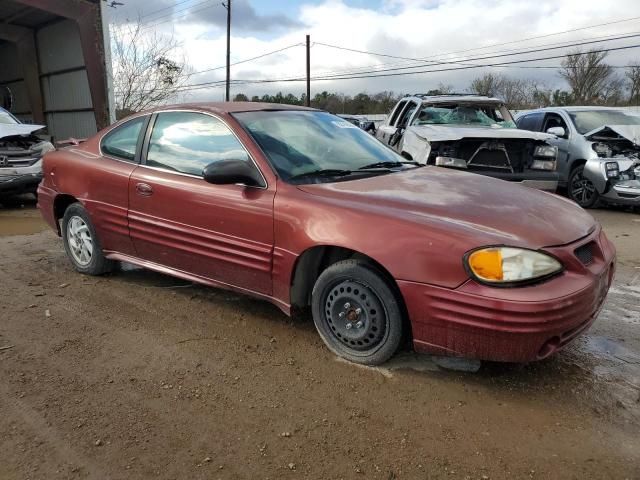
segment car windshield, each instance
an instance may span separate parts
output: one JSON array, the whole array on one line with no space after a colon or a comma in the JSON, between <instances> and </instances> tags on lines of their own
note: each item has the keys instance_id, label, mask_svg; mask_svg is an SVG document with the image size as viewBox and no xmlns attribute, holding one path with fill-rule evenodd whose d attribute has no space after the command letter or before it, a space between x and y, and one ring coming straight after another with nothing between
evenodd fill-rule
<instances>
[{"instance_id":1,"label":"car windshield","mask_svg":"<svg viewBox=\"0 0 640 480\"><path fill-rule=\"evenodd\" d=\"M580 134L584 134L603 126L608 125L640 125L640 117L636 116L628 115L620 111L612 110L589 110L587 111L580 111L570 112L569 114L577 130Z\"/></svg>"},{"instance_id":2,"label":"car windshield","mask_svg":"<svg viewBox=\"0 0 640 480\"><path fill-rule=\"evenodd\" d=\"M0 109L0 124L18 124L20 123L12 114L5 110L1 108Z\"/></svg>"},{"instance_id":3,"label":"car windshield","mask_svg":"<svg viewBox=\"0 0 640 480\"><path fill-rule=\"evenodd\" d=\"M460 125L487 126L497 128L516 128L515 124L508 110L503 105L461 104L436 104L434 105L423 105L423 106L413 122L414 125Z\"/></svg>"},{"instance_id":4,"label":"car windshield","mask_svg":"<svg viewBox=\"0 0 640 480\"><path fill-rule=\"evenodd\" d=\"M313 111L283 110L285 111L262 111L235 113L234 115L260 146L279 175L286 181L295 183L320 181L325 182L348 178L339 174L355 172L362 168L369 169L368 174L377 174L388 173L391 166L401 167L404 159L370 135L346 120L325 112ZM314 172L323 174L321 179L317 178L311 179ZM358 175L367 173L360 171Z\"/></svg>"}]
</instances>

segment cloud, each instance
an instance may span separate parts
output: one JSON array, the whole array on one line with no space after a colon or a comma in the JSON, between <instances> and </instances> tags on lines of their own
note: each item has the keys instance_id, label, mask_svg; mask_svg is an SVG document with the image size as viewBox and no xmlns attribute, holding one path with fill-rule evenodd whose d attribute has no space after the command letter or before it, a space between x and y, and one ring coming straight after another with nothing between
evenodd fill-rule
<instances>
[{"instance_id":1,"label":"cloud","mask_svg":"<svg viewBox=\"0 0 640 480\"><path fill-rule=\"evenodd\" d=\"M562 42L579 41L605 35L619 35L640 30L639 20L524 41L528 37L541 36L620 19L640 16L640 3L636 0L618 0L615 10L602 11L602 3L579 0L524 0L516 2L509 0L372 0L368 2L352 0L316 0L298 3L299 18L295 20L275 10L271 3L266 13L263 1L234 0L234 27L232 31L232 62L249 58L290 45L304 42L307 32L315 43L311 51L312 76L333 72L362 71L398 66L402 60L368 55L321 46L318 42L406 57L469 63L487 63L471 59L494 52L515 51ZM473 78L490 71L518 78L536 78L555 88L567 88L555 69L530 69L502 67L428 73L415 75L312 82L312 94L324 90L353 94L362 91L422 92L434 88L441 82L452 85L458 91L465 90ZM204 12L201 21L175 22L164 25L182 41L194 72L225 64L225 10L213 6ZM232 67L232 78L239 79L304 77L305 68L304 47L300 46L275 55ZM280 91L300 94L305 90L304 82L234 86L231 94L241 92L251 96ZM623 65L640 58L640 49L611 52L607 60L614 65ZM219 99L223 89L195 90L189 96L192 100ZM223 69L194 76L191 83L224 79ZM636 38L593 46L616 46L639 43ZM536 61L537 65L558 66L558 60ZM542 52L542 56L565 53L566 49ZM445 68L441 67L424 67L420 70ZM279 0L277 4L291 3Z\"/></svg>"},{"instance_id":2,"label":"cloud","mask_svg":"<svg viewBox=\"0 0 640 480\"><path fill-rule=\"evenodd\" d=\"M204 24L226 30L227 12L221 1L207 2L191 0L186 3L175 2L175 0L157 0L153 2L144 2L140 0L132 0L119 7L112 14L114 21L118 23L133 21L139 18L148 25L156 24L162 28L177 22L183 24ZM284 14L259 14L248 0L232 0L232 24L234 29L250 33L284 30L304 26L301 22L290 18ZM148 7L153 4L153 8Z\"/></svg>"}]
</instances>

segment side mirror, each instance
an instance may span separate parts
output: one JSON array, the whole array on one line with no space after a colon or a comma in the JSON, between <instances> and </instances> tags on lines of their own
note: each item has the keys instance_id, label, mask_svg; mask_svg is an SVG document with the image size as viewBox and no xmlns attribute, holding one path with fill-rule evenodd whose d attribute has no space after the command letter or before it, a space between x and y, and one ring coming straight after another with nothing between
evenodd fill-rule
<instances>
[{"instance_id":1,"label":"side mirror","mask_svg":"<svg viewBox=\"0 0 640 480\"><path fill-rule=\"evenodd\" d=\"M227 160L221 160L207 165L203 170L203 177L206 182L217 185L234 184L243 184L247 186L263 186L263 180L256 167L248 160L231 159Z\"/></svg>"},{"instance_id":2,"label":"side mirror","mask_svg":"<svg viewBox=\"0 0 640 480\"><path fill-rule=\"evenodd\" d=\"M562 127L552 127L548 129L547 130L546 134L547 133L554 135L558 137L565 138L566 136L566 132L564 128Z\"/></svg>"}]
</instances>

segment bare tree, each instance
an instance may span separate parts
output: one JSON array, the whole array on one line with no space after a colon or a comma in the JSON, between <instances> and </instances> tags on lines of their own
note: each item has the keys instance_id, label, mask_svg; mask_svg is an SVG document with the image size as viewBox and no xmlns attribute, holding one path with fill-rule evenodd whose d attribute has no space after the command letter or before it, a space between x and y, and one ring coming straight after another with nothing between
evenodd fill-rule
<instances>
[{"instance_id":1,"label":"bare tree","mask_svg":"<svg viewBox=\"0 0 640 480\"><path fill-rule=\"evenodd\" d=\"M112 42L112 56L113 78L117 114L119 118L126 115L161 103L177 95L189 78L186 60L178 42L171 36L163 35L153 30L144 29L139 19L136 23L128 23L115 27Z\"/></svg>"},{"instance_id":2,"label":"bare tree","mask_svg":"<svg viewBox=\"0 0 640 480\"><path fill-rule=\"evenodd\" d=\"M629 65L627 70L625 74L627 81L627 87L629 91L629 103L637 105L640 101L640 63L634 63Z\"/></svg>"},{"instance_id":3,"label":"bare tree","mask_svg":"<svg viewBox=\"0 0 640 480\"><path fill-rule=\"evenodd\" d=\"M501 89L505 78L501 75L489 73L475 79L471 82L470 90L475 94L493 97L499 95Z\"/></svg>"},{"instance_id":4,"label":"bare tree","mask_svg":"<svg viewBox=\"0 0 640 480\"><path fill-rule=\"evenodd\" d=\"M577 103L601 103L603 100L603 95L611 90L613 78L613 68L604 61L608 52L599 52L591 51L584 53L577 49L575 52L568 55L562 62L562 67L560 70L560 76L564 78L568 83L572 91L572 96Z\"/></svg>"}]
</instances>

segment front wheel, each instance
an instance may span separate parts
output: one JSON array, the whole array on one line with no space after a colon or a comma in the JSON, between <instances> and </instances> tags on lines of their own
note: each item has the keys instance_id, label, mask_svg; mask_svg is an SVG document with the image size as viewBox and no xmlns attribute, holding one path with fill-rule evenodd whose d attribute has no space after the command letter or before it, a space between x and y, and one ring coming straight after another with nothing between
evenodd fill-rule
<instances>
[{"instance_id":1,"label":"front wheel","mask_svg":"<svg viewBox=\"0 0 640 480\"><path fill-rule=\"evenodd\" d=\"M62 222L62 236L65 250L75 269L81 273L92 275L100 275L112 270L113 262L105 258L98 238L94 227L87 212L80 203L74 203L67 208L64 214Z\"/></svg>"},{"instance_id":2,"label":"front wheel","mask_svg":"<svg viewBox=\"0 0 640 480\"><path fill-rule=\"evenodd\" d=\"M571 173L568 184L568 196L579 205L584 208L593 208L597 203L599 198L599 194L594 184L591 180L584 176L584 166L582 165L575 168Z\"/></svg>"},{"instance_id":3,"label":"front wheel","mask_svg":"<svg viewBox=\"0 0 640 480\"><path fill-rule=\"evenodd\" d=\"M369 365L377 365L385 362L395 353L401 342L403 327L402 309L394 292L382 275L367 263L357 260L344 260L331 265L318 278L312 291L312 309L314 323L322 339L332 352L352 362Z\"/></svg>"}]
</instances>

